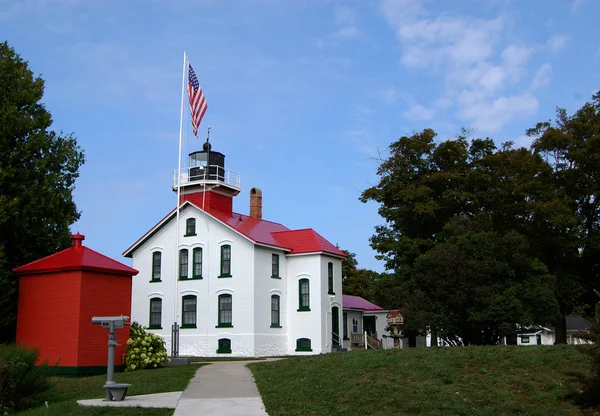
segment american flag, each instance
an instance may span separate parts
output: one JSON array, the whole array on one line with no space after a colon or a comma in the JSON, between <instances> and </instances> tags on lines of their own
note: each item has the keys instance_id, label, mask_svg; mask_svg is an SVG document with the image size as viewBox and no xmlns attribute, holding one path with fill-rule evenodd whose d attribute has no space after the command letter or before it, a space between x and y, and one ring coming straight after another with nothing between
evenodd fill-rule
<instances>
[{"instance_id":1,"label":"american flag","mask_svg":"<svg viewBox=\"0 0 600 416\"><path fill-rule=\"evenodd\" d=\"M189 64L188 85L188 89L192 120L193 133L196 137L197 135L198 128L207 109L207 103L202 90L200 87L197 77L192 67Z\"/></svg>"}]
</instances>

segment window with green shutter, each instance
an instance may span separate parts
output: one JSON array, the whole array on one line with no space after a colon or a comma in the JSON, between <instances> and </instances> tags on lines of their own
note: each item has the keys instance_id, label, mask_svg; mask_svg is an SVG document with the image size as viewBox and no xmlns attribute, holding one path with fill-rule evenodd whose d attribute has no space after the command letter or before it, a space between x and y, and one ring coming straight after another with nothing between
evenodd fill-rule
<instances>
[{"instance_id":1,"label":"window with green shutter","mask_svg":"<svg viewBox=\"0 0 600 416\"><path fill-rule=\"evenodd\" d=\"M186 232L184 236L195 236L196 234L196 222L195 218L190 218L186 220Z\"/></svg>"},{"instance_id":2,"label":"window with green shutter","mask_svg":"<svg viewBox=\"0 0 600 416\"><path fill-rule=\"evenodd\" d=\"M280 278L279 271L279 255L277 254L272 254L272 273L271 277L274 278Z\"/></svg>"},{"instance_id":3,"label":"window with green shutter","mask_svg":"<svg viewBox=\"0 0 600 416\"><path fill-rule=\"evenodd\" d=\"M218 296L218 323L217 327L232 327L232 295L228 294L224 294Z\"/></svg>"},{"instance_id":4,"label":"window with green shutter","mask_svg":"<svg viewBox=\"0 0 600 416\"><path fill-rule=\"evenodd\" d=\"M149 329L162 329L162 298L151 298L150 301Z\"/></svg>"},{"instance_id":5,"label":"window with green shutter","mask_svg":"<svg viewBox=\"0 0 600 416\"><path fill-rule=\"evenodd\" d=\"M310 294L309 279L300 279L299 284L299 306L298 311L310 311Z\"/></svg>"},{"instance_id":6,"label":"window with green shutter","mask_svg":"<svg viewBox=\"0 0 600 416\"><path fill-rule=\"evenodd\" d=\"M333 263L329 261L328 266L328 294L333 295L335 295L334 290L333 268Z\"/></svg>"},{"instance_id":7,"label":"window with green shutter","mask_svg":"<svg viewBox=\"0 0 600 416\"><path fill-rule=\"evenodd\" d=\"M187 295L182 297L182 323L181 328L196 328L197 306L197 297L193 295Z\"/></svg>"},{"instance_id":8,"label":"window with green shutter","mask_svg":"<svg viewBox=\"0 0 600 416\"><path fill-rule=\"evenodd\" d=\"M152 253L152 263L151 282L160 282L161 280L161 252L156 251Z\"/></svg>"},{"instance_id":9,"label":"window with green shutter","mask_svg":"<svg viewBox=\"0 0 600 416\"><path fill-rule=\"evenodd\" d=\"M280 321L280 296L276 295L272 295L271 298L271 327L274 328L281 328Z\"/></svg>"},{"instance_id":10,"label":"window with green shutter","mask_svg":"<svg viewBox=\"0 0 600 416\"><path fill-rule=\"evenodd\" d=\"M203 253L202 248L194 248L193 251L193 262L192 271L193 269L192 278L195 279L202 279L202 261L203 261L202 257Z\"/></svg>"},{"instance_id":11,"label":"window with green shutter","mask_svg":"<svg viewBox=\"0 0 600 416\"><path fill-rule=\"evenodd\" d=\"M221 248L221 258L220 277L231 277L231 245L222 245Z\"/></svg>"},{"instance_id":12,"label":"window with green shutter","mask_svg":"<svg viewBox=\"0 0 600 416\"><path fill-rule=\"evenodd\" d=\"M189 253L187 249L182 249L179 253L179 278L180 280L184 280L188 278Z\"/></svg>"}]
</instances>

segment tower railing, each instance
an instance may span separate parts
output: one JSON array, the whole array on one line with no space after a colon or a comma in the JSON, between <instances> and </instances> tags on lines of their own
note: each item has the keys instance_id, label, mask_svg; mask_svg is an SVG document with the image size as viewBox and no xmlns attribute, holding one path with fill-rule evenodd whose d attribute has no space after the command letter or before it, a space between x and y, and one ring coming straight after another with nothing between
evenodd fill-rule
<instances>
[{"instance_id":1,"label":"tower railing","mask_svg":"<svg viewBox=\"0 0 600 416\"><path fill-rule=\"evenodd\" d=\"M211 165L207 166L200 166L181 169L181 186L204 182L214 184L221 183L237 189L241 189L241 185L240 174L217 165ZM177 170L174 170L173 175L173 187L176 188L177 184Z\"/></svg>"}]
</instances>

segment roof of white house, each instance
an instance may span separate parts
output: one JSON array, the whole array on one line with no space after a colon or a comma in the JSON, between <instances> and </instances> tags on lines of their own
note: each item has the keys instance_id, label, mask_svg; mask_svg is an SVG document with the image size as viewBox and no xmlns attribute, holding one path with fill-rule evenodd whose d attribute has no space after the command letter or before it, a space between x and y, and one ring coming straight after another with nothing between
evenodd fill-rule
<instances>
[{"instance_id":1,"label":"roof of white house","mask_svg":"<svg viewBox=\"0 0 600 416\"><path fill-rule=\"evenodd\" d=\"M275 247L293 254L324 253L346 258L346 254L312 229L291 230L281 224L233 212L230 214L219 210L211 209L203 210L191 202L186 201L180 206L184 208L190 206L209 215L214 219L249 239L257 244ZM176 210L174 209L122 253L126 257L132 257L134 251L142 244L176 216Z\"/></svg>"}]
</instances>

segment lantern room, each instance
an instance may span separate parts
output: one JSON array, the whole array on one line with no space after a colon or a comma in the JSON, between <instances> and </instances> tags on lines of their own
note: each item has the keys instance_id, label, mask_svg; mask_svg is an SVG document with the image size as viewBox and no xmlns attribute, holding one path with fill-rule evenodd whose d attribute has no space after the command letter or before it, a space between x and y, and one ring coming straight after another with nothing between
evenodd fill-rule
<instances>
[{"instance_id":1,"label":"lantern room","mask_svg":"<svg viewBox=\"0 0 600 416\"><path fill-rule=\"evenodd\" d=\"M138 271L82 245L85 236L78 233L72 236L73 245L65 250L12 270L19 276L19 290L16 343L29 347L37 347L40 351L40 363L47 360L52 367L58 363L57 373L73 375L106 373L107 355L107 332L100 326L92 324L92 316L131 316L131 300L132 278ZM115 332L120 346L116 348L115 365L123 365L122 358L129 335L129 326Z\"/></svg>"},{"instance_id":2,"label":"lantern room","mask_svg":"<svg viewBox=\"0 0 600 416\"><path fill-rule=\"evenodd\" d=\"M218 187L233 196L238 194L241 189L240 179L240 175L237 173L225 168L225 154L211 150L211 145L207 140L203 146L203 150L190 153L188 159L188 167L181 169L180 183L177 182L177 169L174 173L173 188L174 192L180 184L184 193L195 192L201 190L203 193L206 187L211 188Z\"/></svg>"}]
</instances>

